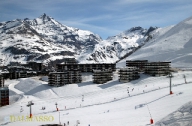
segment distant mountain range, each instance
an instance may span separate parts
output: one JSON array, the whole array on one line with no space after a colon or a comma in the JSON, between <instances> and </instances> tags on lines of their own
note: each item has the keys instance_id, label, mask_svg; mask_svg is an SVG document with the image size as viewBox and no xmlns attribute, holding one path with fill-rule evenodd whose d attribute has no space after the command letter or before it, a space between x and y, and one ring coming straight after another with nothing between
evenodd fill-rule
<instances>
[{"instance_id":1,"label":"distant mountain range","mask_svg":"<svg viewBox=\"0 0 192 126\"><path fill-rule=\"evenodd\" d=\"M19 19L14 20L0 23L0 65L6 65L12 62L21 62L34 61L47 63L54 62L59 63L63 62L63 58L70 57L75 57L80 63L93 62L115 62L134 50L136 48L144 44L150 33L150 32L156 28L150 28L149 30L139 27L135 27L120 34L112 37L110 37L106 40L102 40L100 36L93 33L92 32L70 27L63 25L51 17L45 14L44 14L39 17L32 20L27 18L23 20Z\"/></svg>"},{"instance_id":2,"label":"distant mountain range","mask_svg":"<svg viewBox=\"0 0 192 126\"><path fill-rule=\"evenodd\" d=\"M151 39L152 39L152 37L151 32L158 28L156 27L150 27L149 29L145 29L141 27L134 27L121 33L117 35L109 37L101 42L95 45L94 51L90 53L85 55L81 55L79 60L82 62L105 62L112 63L117 62L122 59L128 56L138 49Z\"/></svg>"},{"instance_id":3,"label":"distant mountain range","mask_svg":"<svg viewBox=\"0 0 192 126\"><path fill-rule=\"evenodd\" d=\"M192 17L190 17L173 26L169 26L164 28L159 28L151 32L152 37L153 38L149 41L137 51L128 57L119 62L117 65L119 67L125 66L126 59L127 60L138 60L161 61L170 61L172 67L177 67L181 68L192 69Z\"/></svg>"},{"instance_id":4,"label":"distant mountain range","mask_svg":"<svg viewBox=\"0 0 192 126\"><path fill-rule=\"evenodd\" d=\"M148 44L155 40L157 41L159 31L165 30L166 28L149 27L149 29L145 29L141 27L134 27L119 34L114 36L109 37L104 41L100 36L89 31L79 29L66 26L60 23L53 18L45 14L44 14L39 17L32 20L27 18L23 20L19 19L14 20L0 23L0 65L6 65L12 62L20 62L24 63L28 61L33 61L42 62L50 65L57 63L62 63L64 58L69 57L73 57L77 59L81 63L93 63L97 62L104 63L112 63L117 62L125 58L133 53L140 48L147 43ZM166 36L165 34L162 36Z\"/></svg>"},{"instance_id":5,"label":"distant mountain range","mask_svg":"<svg viewBox=\"0 0 192 126\"><path fill-rule=\"evenodd\" d=\"M92 33L92 32L66 26L61 24L52 18L44 14L43 15L33 20L25 19L24 20L18 19L12 21L2 22L0 24L0 65L6 65L12 62L40 61L46 63L57 60L61 60L65 57L75 57L82 54L82 52L91 51L96 47L94 46L103 40L97 35Z\"/></svg>"}]
</instances>

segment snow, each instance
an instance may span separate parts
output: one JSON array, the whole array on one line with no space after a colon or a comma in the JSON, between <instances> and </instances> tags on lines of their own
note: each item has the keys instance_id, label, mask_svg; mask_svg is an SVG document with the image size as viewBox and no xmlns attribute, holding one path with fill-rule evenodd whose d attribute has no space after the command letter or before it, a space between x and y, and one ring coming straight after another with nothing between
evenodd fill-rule
<instances>
[{"instance_id":1,"label":"snow","mask_svg":"<svg viewBox=\"0 0 192 126\"><path fill-rule=\"evenodd\" d=\"M80 122L79 126L85 126L89 124L93 126L142 126L149 125L151 117L150 113L157 126L168 125L190 125L191 121L192 73L191 71L178 71L177 73L173 73L172 86L173 95L169 95L169 78L164 76L160 77L152 77L144 74L140 74L140 79L132 81L128 83L122 83L118 81L118 72L114 72L113 80L103 84L92 84L92 73L83 73L83 83L71 84L60 87L51 87L47 85L47 77L41 77L24 78L13 80L6 80L4 84L10 88L10 105L6 106L0 108L0 125L15 126L15 125L26 126L31 126L50 123L59 123L59 119L62 124L69 121L71 126L75 125L78 119ZM94 35L99 43L95 45L95 48L87 46L82 46L82 50L76 50L75 46L63 45L60 43L56 43L56 41L62 42L64 39L63 35L79 35L74 37L86 45L86 40L92 39L91 32L77 29L60 24L53 19L46 17L46 19L37 18L35 19L39 25L37 25L31 20L32 28L45 37L42 40L37 34L31 35L30 34L24 35L20 34L12 35L5 35L5 33L0 34L0 38L1 42L0 53L2 59L1 64L5 65L12 61L26 61L27 55L18 55L19 59L14 59L14 55L9 52L4 50L12 45L18 48L23 48L33 53L48 54L52 57L42 62L64 58L66 56L56 54L64 50L77 53L74 55L82 63L87 63L88 58L96 59L89 62L104 62L113 63L127 53L131 51L131 47L136 47L142 43L145 39L141 31L137 30L130 32L131 30L126 31L116 36L110 37L106 40L101 40L98 35ZM117 68L125 66L126 60L131 60L142 59L152 61L172 61L171 67L192 67L192 36L192 19L191 17L176 25L157 29L150 34L154 37L142 47L127 58L121 61L117 64ZM33 116L53 116L54 120L49 122L45 121L22 122L18 121L13 122L9 120L10 116L29 116L29 108L25 106L32 100L34 104L32 107ZM18 20L7 23L6 28L15 33L20 29L25 29L24 25L21 25ZM55 103L57 102L60 111L57 113ZM184 83L183 74L187 79L187 84ZM74 42L71 38L67 38L70 42ZM20 113L21 105L24 111ZM45 110L40 109L45 106ZM38 50L38 47L44 51ZM4 29L1 26L0 30ZM93 53L96 57L92 56ZM129 89L129 95L127 92ZM148 107L150 111L149 115Z\"/></svg>"},{"instance_id":2,"label":"snow","mask_svg":"<svg viewBox=\"0 0 192 126\"><path fill-rule=\"evenodd\" d=\"M186 125L190 126L192 123L192 101L189 102L185 104L180 108L174 112L170 114L158 122L157 121L157 126L164 126L168 125L177 126L188 126ZM179 95L183 94L181 93L179 94L177 95Z\"/></svg>"},{"instance_id":3,"label":"snow","mask_svg":"<svg viewBox=\"0 0 192 126\"><path fill-rule=\"evenodd\" d=\"M106 63L114 63L124 56L128 53L134 50L132 49L138 46L143 44L146 38L143 33L146 33L146 30L140 27L137 27L140 29L136 30L133 30L134 28L131 29L123 32L115 36L110 37L107 39L102 41L95 45L95 46L94 50L87 55L81 54L81 56L77 59L82 63L87 63L87 62L91 63L97 61L95 62ZM87 59L91 59L92 60L87 60Z\"/></svg>"},{"instance_id":4,"label":"snow","mask_svg":"<svg viewBox=\"0 0 192 126\"><path fill-rule=\"evenodd\" d=\"M48 76L42 76L41 79L43 81L47 81L48 83Z\"/></svg>"},{"instance_id":5,"label":"snow","mask_svg":"<svg viewBox=\"0 0 192 126\"><path fill-rule=\"evenodd\" d=\"M152 35L153 39L146 42L147 36L144 35L148 31L140 27L134 27L119 34L111 37L103 41L98 35L88 31L70 27L61 24L52 18L44 14L41 16L33 20L15 20L1 23L3 24L0 28L1 33L0 36L0 65L6 65L10 63L10 61L21 62L27 62L29 56L34 57L32 60L37 61L38 57L46 54L51 57L46 59L40 59L47 63L53 60L59 59L63 58L61 51L68 51L72 53L71 55L77 59L81 63L93 63L97 62L102 63L114 63L118 61L130 53L136 49L134 48L146 44L127 58L128 60L143 59L147 59L151 61L169 61L173 62L173 67L191 67L192 57L191 47L192 39L191 35L192 33L192 19L191 17L183 21L176 25L163 28L159 28L149 33ZM14 47L18 49L22 49L26 50L30 53L28 54L24 52L21 55L16 53L12 54L11 51L4 51L10 47ZM118 66L125 64L125 60L121 61ZM58 54L56 58L54 54ZM24 32L27 34L20 34Z\"/></svg>"},{"instance_id":6,"label":"snow","mask_svg":"<svg viewBox=\"0 0 192 126\"><path fill-rule=\"evenodd\" d=\"M22 22L20 21L15 20L17 21L11 21L5 25L6 30L7 29L20 25Z\"/></svg>"},{"instance_id":7,"label":"snow","mask_svg":"<svg viewBox=\"0 0 192 126\"><path fill-rule=\"evenodd\" d=\"M191 38L192 30L192 17L191 17L187 19L174 26L172 26L164 28L157 29L153 34L153 39L148 42L141 48L128 57L117 64L118 67L124 65L126 60L139 60L160 61L171 61L173 67L192 67L192 51L191 53L192 47L192 36Z\"/></svg>"},{"instance_id":8,"label":"snow","mask_svg":"<svg viewBox=\"0 0 192 126\"><path fill-rule=\"evenodd\" d=\"M32 20L26 19L28 20L15 20L6 22L2 22L3 25L0 28L1 33L0 36L0 55L6 55L0 57L0 64L3 65L8 65L11 61L20 62L27 62L29 57L30 57L30 61L31 60L36 61L39 56L45 55L45 54L50 56L50 58L44 59L40 59L44 61L43 62L47 63L58 58L63 58L63 53L62 55L61 51L66 51L71 52L73 57L80 54L85 50L89 50L93 51L94 44L100 42L101 38L93 33L89 31L83 30L81 30L63 25L56 21L51 17L50 17L45 14L44 14L39 17ZM13 47L19 50L22 49L27 51L20 51L18 55L15 51L10 51L11 49L6 51L6 49L13 48ZM57 54L58 57L54 57L56 56L53 54ZM22 58L21 55L25 55ZM31 59L33 56L35 58Z\"/></svg>"},{"instance_id":9,"label":"snow","mask_svg":"<svg viewBox=\"0 0 192 126\"><path fill-rule=\"evenodd\" d=\"M78 30L77 33L80 37L80 38L87 39L90 37L87 35L94 34L92 32L84 30Z\"/></svg>"},{"instance_id":10,"label":"snow","mask_svg":"<svg viewBox=\"0 0 192 126\"><path fill-rule=\"evenodd\" d=\"M160 77L153 77L143 74L142 73L140 79L126 83L122 83L118 81L118 76L117 72L114 72L114 79L104 84L92 84L92 73L87 73L83 74L83 83L71 84L60 87L49 87L46 81L38 80L41 77L25 78L14 80L6 80L6 85L9 85L11 97L15 96L16 97L11 105L5 106L0 108L0 125L13 126L17 125L24 126L28 125L28 126L52 123L51 124L59 123L59 114L61 124L65 123L69 120L71 126L75 126L77 119L81 123L77 126L88 126L88 124L96 126L123 126L121 125L130 126L144 126L149 124L151 118L148 109L149 108L152 117L156 125L171 120L170 122L175 123L181 119L185 120L189 119L191 111L192 83L192 71L181 71L172 74L175 76L172 79L172 90L174 94L169 95L169 78L164 76ZM22 122L20 121L10 122L9 116L25 116L29 115L29 108L25 106L31 99L34 103L32 110L33 116L54 116L54 121L42 121ZM191 123L189 121L180 121L180 125L184 126ZM57 112L55 106L56 101L60 111ZM184 83L183 75L185 75L188 83ZM42 106L46 106L46 110L41 110ZM21 105L24 111L20 112ZM126 93L128 88L130 96ZM172 116L165 117L170 114ZM185 104L188 106L183 106Z\"/></svg>"}]
</instances>

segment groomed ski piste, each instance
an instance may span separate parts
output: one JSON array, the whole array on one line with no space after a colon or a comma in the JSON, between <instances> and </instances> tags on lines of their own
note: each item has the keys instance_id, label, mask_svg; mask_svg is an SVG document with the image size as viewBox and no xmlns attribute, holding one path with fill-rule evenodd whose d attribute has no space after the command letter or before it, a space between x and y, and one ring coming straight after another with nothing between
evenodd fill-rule
<instances>
[{"instance_id":1,"label":"groomed ski piste","mask_svg":"<svg viewBox=\"0 0 192 126\"><path fill-rule=\"evenodd\" d=\"M46 81L39 80L40 77L24 78L13 80L5 80L5 84L9 86L10 92L10 105L6 106L0 108L0 125L5 126L37 126L45 124L66 124L69 120L69 126L89 126L138 126L155 125L162 126L166 125L191 126L192 114L192 71L180 71L173 73L172 84L172 94L171 96L169 87L171 79L165 76L158 77L154 77L144 74L140 74L140 79L126 83L122 83L118 81L118 74L114 72L114 79L104 84L93 84L91 74L84 74L84 82L77 84L71 84L60 87L52 87L48 86ZM29 114L29 107L26 106L30 100L33 102L32 109L32 113L33 117L31 121L26 118ZM153 118L154 124L150 124L150 119ZM186 75L186 84L183 75ZM59 111L56 110L56 103ZM42 107L46 107L43 111Z\"/></svg>"}]
</instances>

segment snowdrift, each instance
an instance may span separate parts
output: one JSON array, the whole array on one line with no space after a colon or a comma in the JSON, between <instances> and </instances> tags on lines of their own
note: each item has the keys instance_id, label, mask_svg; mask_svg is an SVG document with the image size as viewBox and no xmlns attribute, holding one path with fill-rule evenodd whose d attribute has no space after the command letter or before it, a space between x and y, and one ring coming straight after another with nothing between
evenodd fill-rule
<instances>
[{"instance_id":1,"label":"snowdrift","mask_svg":"<svg viewBox=\"0 0 192 126\"><path fill-rule=\"evenodd\" d=\"M192 101L191 101L187 103L180 108L176 111L170 114L166 117L156 123L157 126L192 126Z\"/></svg>"}]
</instances>

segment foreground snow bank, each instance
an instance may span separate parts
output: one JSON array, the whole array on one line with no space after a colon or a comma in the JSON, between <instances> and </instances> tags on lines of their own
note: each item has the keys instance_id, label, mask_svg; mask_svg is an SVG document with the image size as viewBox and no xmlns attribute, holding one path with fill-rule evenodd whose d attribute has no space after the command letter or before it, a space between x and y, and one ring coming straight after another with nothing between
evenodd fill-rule
<instances>
[{"instance_id":1,"label":"foreground snow bank","mask_svg":"<svg viewBox=\"0 0 192 126\"><path fill-rule=\"evenodd\" d=\"M30 78L22 78L18 80L20 81L16 86L15 84L15 88L25 93L26 95L27 93L28 95L29 91L33 91L31 90L34 89L43 84L39 83L41 82L37 82L37 81ZM31 92L29 93L31 94L34 92Z\"/></svg>"},{"instance_id":2,"label":"foreground snow bank","mask_svg":"<svg viewBox=\"0 0 192 126\"><path fill-rule=\"evenodd\" d=\"M155 124L158 126L192 126L192 101L191 101L187 103L180 108L176 111L170 114L169 115L158 122Z\"/></svg>"}]
</instances>

